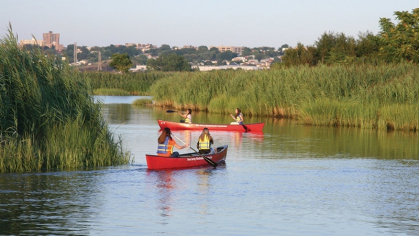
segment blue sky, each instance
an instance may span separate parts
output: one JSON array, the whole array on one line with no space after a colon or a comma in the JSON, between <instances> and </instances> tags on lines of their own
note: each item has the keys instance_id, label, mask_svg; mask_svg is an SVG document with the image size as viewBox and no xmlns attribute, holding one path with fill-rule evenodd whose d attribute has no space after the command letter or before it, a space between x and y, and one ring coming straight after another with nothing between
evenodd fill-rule
<instances>
[{"instance_id":1,"label":"blue sky","mask_svg":"<svg viewBox=\"0 0 419 236\"><path fill-rule=\"evenodd\" d=\"M20 39L31 39L33 34L37 39L42 39L42 34L51 31L61 34L60 43L66 46L75 42L81 46L108 46L112 44L139 43L149 43L157 45L166 44L173 46L195 45L217 46L221 45L255 47L268 46L277 48L284 44L294 46L299 42L311 46L325 32L338 32L357 38L359 32L371 31L375 34L379 32L379 19L385 17L395 22L394 11L411 11L419 6L418 0L353 0L349 1L333 0L221 0L99 0L36 0L0 0L0 38L6 36L9 22Z\"/></svg>"}]
</instances>

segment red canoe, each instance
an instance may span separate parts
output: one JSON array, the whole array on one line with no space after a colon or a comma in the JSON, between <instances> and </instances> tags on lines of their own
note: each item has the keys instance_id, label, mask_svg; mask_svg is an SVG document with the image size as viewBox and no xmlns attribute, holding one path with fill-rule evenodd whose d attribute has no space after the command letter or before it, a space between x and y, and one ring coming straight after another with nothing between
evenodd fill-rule
<instances>
[{"instance_id":1,"label":"red canoe","mask_svg":"<svg viewBox=\"0 0 419 236\"><path fill-rule=\"evenodd\" d=\"M158 123L161 129L168 127L172 130L201 130L206 127L207 128L211 131L229 131L252 132L261 132L264 126L264 123L244 124L245 125L233 124L201 124L191 123L193 124L185 123L175 122L160 120L158 120Z\"/></svg>"},{"instance_id":2,"label":"red canoe","mask_svg":"<svg viewBox=\"0 0 419 236\"><path fill-rule=\"evenodd\" d=\"M150 155L146 154L146 158L148 169L153 170L169 169L182 168L196 167L201 166L206 166L206 165L210 166L206 160L202 157L196 153L189 153L185 154L182 154L178 157L163 157L155 155ZM217 152L213 154L207 154L203 155L218 164L224 162L226 158L227 153L228 145L217 147Z\"/></svg>"}]
</instances>

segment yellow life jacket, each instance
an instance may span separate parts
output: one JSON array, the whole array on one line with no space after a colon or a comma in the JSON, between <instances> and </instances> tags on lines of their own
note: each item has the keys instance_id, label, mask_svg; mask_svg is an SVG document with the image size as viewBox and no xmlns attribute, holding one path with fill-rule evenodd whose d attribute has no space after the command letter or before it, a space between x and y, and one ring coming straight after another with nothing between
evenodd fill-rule
<instances>
[{"instance_id":1,"label":"yellow life jacket","mask_svg":"<svg viewBox=\"0 0 419 236\"><path fill-rule=\"evenodd\" d=\"M165 142L161 144L159 142L157 152L159 154L168 154L168 153L172 154L173 152L173 145L169 145L168 142L169 144L169 137L166 137Z\"/></svg>"},{"instance_id":2,"label":"yellow life jacket","mask_svg":"<svg viewBox=\"0 0 419 236\"><path fill-rule=\"evenodd\" d=\"M241 118L242 114L240 113L241 114L237 115L236 120L237 123L243 122Z\"/></svg>"},{"instance_id":3,"label":"yellow life jacket","mask_svg":"<svg viewBox=\"0 0 419 236\"><path fill-rule=\"evenodd\" d=\"M199 147L198 146L199 150L206 149L204 150L209 150L210 148L210 141L208 136L206 134L204 137L204 140L199 139L199 143L198 141Z\"/></svg>"},{"instance_id":4,"label":"yellow life jacket","mask_svg":"<svg viewBox=\"0 0 419 236\"><path fill-rule=\"evenodd\" d=\"M191 123L191 116L192 115L188 114L185 119L185 123Z\"/></svg>"}]
</instances>

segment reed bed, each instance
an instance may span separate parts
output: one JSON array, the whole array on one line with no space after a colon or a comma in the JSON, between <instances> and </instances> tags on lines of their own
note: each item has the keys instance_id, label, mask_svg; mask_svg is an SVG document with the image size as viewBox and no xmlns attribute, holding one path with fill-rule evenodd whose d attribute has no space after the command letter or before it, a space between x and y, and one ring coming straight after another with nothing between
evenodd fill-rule
<instances>
[{"instance_id":1,"label":"reed bed","mask_svg":"<svg viewBox=\"0 0 419 236\"><path fill-rule=\"evenodd\" d=\"M244 115L253 116L286 117L296 119L301 123L313 125L340 126L386 129L403 129L416 130L418 126L418 114L417 110L419 94L419 69L416 65L407 63L399 64L367 65L356 65L348 66L338 65L330 66L320 65L315 67L301 66L263 71L220 71L185 73L177 73L157 81L150 87L150 92L158 106L170 106L180 109L188 108L224 114L233 112L238 107L242 109Z\"/></svg>"},{"instance_id":2,"label":"reed bed","mask_svg":"<svg viewBox=\"0 0 419 236\"><path fill-rule=\"evenodd\" d=\"M141 106L149 106L153 105L153 100L149 98L139 98L141 99L136 99L132 104L132 105Z\"/></svg>"},{"instance_id":3,"label":"reed bed","mask_svg":"<svg viewBox=\"0 0 419 236\"><path fill-rule=\"evenodd\" d=\"M114 139L113 135L108 129L101 114L100 108L89 95L89 87L81 75L66 64L60 64L40 50L27 51L18 47L17 41L10 28L9 35L0 41L0 173L13 172L44 171L82 168L99 166L116 165L130 163L130 154L122 150L121 142Z\"/></svg>"},{"instance_id":4,"label":"reed bed","mask_svg":"<svg viewBox=\"0 0 419 236\"><path fill-rule=\"evenodd\" d=\"M129 96L130 94L130 93L124 90L120 89L113 89L99 88L101 89L97 89L93 90L93 95L100 95L117 96Z\"/></svg>"},{"instance_id":5,"label":"reed bed","mask_svg":"<svg viewBox=\"0 0 419 236\"><path fill-rule=\"evenodd\" d=\"M125 91L122 93L129 95L149 95L148 91L151 85L156 81L161 78L172 75L170 73L156 72L134 73L120 74L105 72L85 72L81 74L85 80L90 84L93 94L101 92L100 96L101 95L116 95L114 89L117 89L119 91Z\"/></svg>"}]
</instances>

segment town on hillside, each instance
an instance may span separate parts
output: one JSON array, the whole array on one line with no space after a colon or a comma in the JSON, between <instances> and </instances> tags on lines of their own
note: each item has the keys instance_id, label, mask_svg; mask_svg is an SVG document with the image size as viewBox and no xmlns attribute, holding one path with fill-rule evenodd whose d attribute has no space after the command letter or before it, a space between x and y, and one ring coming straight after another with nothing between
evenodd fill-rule
<instances>
[{"instance_id":1,"label":"town on hillside","mask_svg":"<svg viewBox=\"0 0 419 236\"><path fill-rule=\"evenodd\" d=\"M278 48L270 47L257 47L255 48L231 46L198 46L186 45L181 47L164 44L159 47L153 44L127 43L124 45L112 45L105 47L101 47L95 46L91 47L85 46L78 46L76 42L65 47L60 43L60 34L50 31L43 34L42 40L37 40L33 38L29 40L20 40L19 45L26 48L37 47L41 48L51 55L55 55L59 60L68 61L71 65L76 66L81 70L99 70L110 71L114 69L109 66L112 54L127 54L133 62L133 67L129 70L134 72L147 70L147 61L151 59L156 60L160 55L175 54L184 57L189 63L192 69L203 71L226 69L234 69L252 70L269 69L272 62L280 62L285 50L288 49L287 43Z\"/></svg>"}]
</instances>

